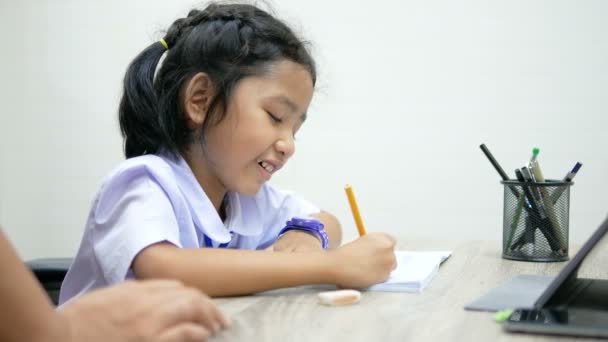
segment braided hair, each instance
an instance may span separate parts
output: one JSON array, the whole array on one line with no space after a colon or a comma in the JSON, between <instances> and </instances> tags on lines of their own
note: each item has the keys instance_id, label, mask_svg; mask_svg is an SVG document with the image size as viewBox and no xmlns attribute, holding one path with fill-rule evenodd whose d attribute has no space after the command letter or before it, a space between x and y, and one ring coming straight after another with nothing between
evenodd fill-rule
<instances>
[{"instance_id":1,"label":"braided hair","mask_svg":"<svg viewBox=\"0 0 608 342\"><path fill-rule=\"evenodd\" d=\"M155 153L162 149L175 153L193 140L192 133L188 128L186 118L181 105L180 88L200 71L206 73L213 85L215 92L202 128L203 136L209 127L220 122L225 116L225 108L237 82L245 77L265 74L271 63L284 59L290 60L301 65L309 71L314 85L316 81L315 63L302 40L298 39L288 26L268 13L252 5L246 4L224 4L212 3L202 10L191 10L187 17L178 19L170 26L162 42L155 42L142 51L128 67L123 83L124 90L119 107L119 120L124 143L124 151L126 158ZM166 50L166 56L155 76L156 68Z\"/></svg>"}]
</instances>

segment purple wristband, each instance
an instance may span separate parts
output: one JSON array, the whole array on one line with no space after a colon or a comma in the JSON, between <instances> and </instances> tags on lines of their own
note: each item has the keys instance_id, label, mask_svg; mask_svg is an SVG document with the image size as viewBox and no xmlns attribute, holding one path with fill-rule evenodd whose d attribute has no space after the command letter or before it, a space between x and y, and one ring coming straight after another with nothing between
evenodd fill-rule
<instances>
[{"instance_id":1,"label":"purple wristband","mask_svg":"<svg viewBox=\"0 0 608 342\"><path fill-rule=\"evenodd\" d=\"M325 230L323 223L318 220L314 219L306 219L294 217L290 220L286 222L286 226L279 232L279 237L289 230L299 230L308 232L318 237L321 241L323 249L327 249L329 244L328 237Z\"/></svg>"}]
</instances>

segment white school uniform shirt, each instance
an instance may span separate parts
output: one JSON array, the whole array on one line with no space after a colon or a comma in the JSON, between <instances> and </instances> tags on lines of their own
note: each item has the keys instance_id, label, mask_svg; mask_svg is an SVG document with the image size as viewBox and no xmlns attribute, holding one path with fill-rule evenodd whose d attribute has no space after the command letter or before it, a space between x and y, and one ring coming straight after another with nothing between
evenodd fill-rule
<instances>
[{"instance_id":1,"label":"white school uniform shirt","mask_svg":"<svg viewBox=\"0 0 608 342\"><path fill-rule=\"evenodd\" d=\"M214 247L228 242L227 248L246 249L263 249L275 242L279 232L292 217L306 217L319 212L319 208L293 192L279 190L266 183L255 196L247 196L235 193L228 193L227 219L224 223L183 158L162 155L146 155L126 160L110 173L103 183L93 202L79 249L61 287L59 305L77 296L93 289L118 283L133 276L131 265L136 255L147 246L164 241L183 248L194 248L205 247L205 236L211 239Z\"/></svg>"}]
</instances>

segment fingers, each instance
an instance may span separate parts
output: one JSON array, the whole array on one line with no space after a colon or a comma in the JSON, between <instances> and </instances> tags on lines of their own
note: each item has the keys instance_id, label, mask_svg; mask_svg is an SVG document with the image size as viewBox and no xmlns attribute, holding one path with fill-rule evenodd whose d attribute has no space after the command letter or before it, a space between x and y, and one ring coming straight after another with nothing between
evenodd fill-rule
<instances>
[{"instance_id":1,"label":"fingers","mask_svg":"<svg viewBox=\"0 0 608 342\"><path fill-rule=\"evenodd\" d=\"M395 237L391 236L393 235L386 234L385 235L389 240L390 242L391 240L391 245L394 247L396 245L396 241Z\"/></svg>"},{"instance_id":2,"label":"fingers","mask_svg":"<svg viewBox=\"0 0 608 342\"><path fill-rule=\"evenodd\" d=\"M379 233L369 233L375 235L380 236L392 247L394 247L396 243L396 239L393 236L386 233L382 233L378 232Z\"/></svg>"},{"instance_id":3,"label":"fingers","mask_svg":"<svg viewBox=\"0 0 608 342\"><path fill-rule=\"evenodd\" d=\"M146 288L149 292L156 292L163 291L152 296L157 299L157 306L163 308L158 317L161 325L168 326L185 321L195 322L204 325L210 332L216 332L231 325L230 321L219 309L208 296L199 291L192 288L184 287L181 282L168 280L155 280L151 281L139 282L145 284Z\"/></svg>"},{"instance_id":4,"label":"fingers","mask_svg":"<svg viewBox=\"0 0 608 342\"><path fill-rule=\"evenodd\" d=\"M167 297L164 303L160 305L156 313L156 319L160 327L170 327L185 322L190 322L199 324L205 327L211 333L215 333L226 327L230 324L229 320L222 314L214 303L208 297L197 290L190 288L184 288Z\"/></svg>"},{"instance_id":5,"label":"fingers","mask_svg":"<svg viewBox=\"0 0 608 342\"><path fill-rule=\"evenodd\" d=\"M205 328L199 325L192 323L183 323L176 326L172 327L168 329L159 336L158 342L195 342L206 341L211 335L209 331Z\"/></svg>"},{"instance_id":6,"label":"fingers","mask_svg":"<svg viewBox=\"0 0 608 342\"><path fill-rule=\"evenodd\" d=\"M215 305L212 307L213 311L212 314L214 314L215 318L220 324L222 328L228 328L232 325L232 321L216 306Z\"/></svg>"},{"instance_id":7,"label":"fingers","mask_svg":"<svg viewBox=\"0 0 608 342\"><path fill-rule=\"evenodd\" d=\"M202 319L201 323L206 327L210 327L212 332L216 333L223 329L227 328L231 325L230 321L208 297L203 297L203 301L199 302L201 303L194 304L199 306L202 310Z\"/></svg>"}]
</instances>

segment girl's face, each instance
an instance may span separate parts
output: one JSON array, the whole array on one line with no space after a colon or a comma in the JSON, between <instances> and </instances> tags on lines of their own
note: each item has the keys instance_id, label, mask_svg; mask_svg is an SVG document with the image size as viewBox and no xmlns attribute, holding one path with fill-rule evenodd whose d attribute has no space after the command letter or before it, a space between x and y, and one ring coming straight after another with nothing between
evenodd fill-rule
<instances>
[{"instance_id":1,"label":"girl's face","mask_svg":"<svg viewBox=\"0 0 608 342\"><path fill-rule=\"evenodd\" d=\"M282 168L295 151L294 136L305 120L307 110L313 94L313 86L310 74L303 66L291 61L285 60L273 64L265 75L245 78L238 82L226 109L226 116L218 125L210 127L206 133L206 142L202 148L203 154L204 182L217 190L234 191L248 195L255 195L264 183L270 179L274 173Z\"/></svg>"}]
</instances>

